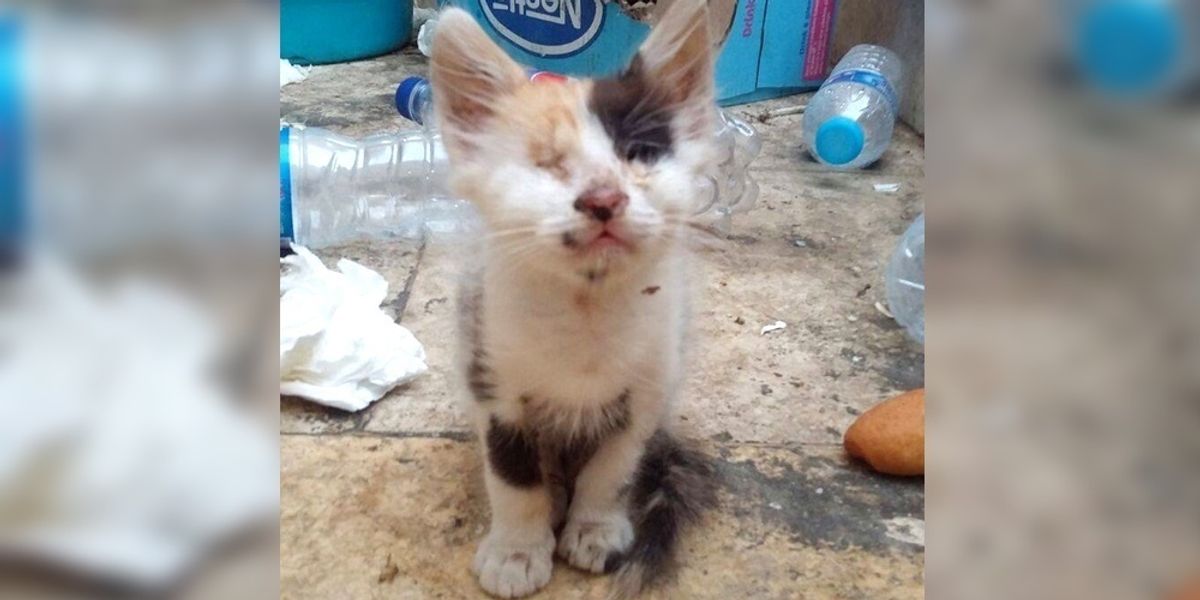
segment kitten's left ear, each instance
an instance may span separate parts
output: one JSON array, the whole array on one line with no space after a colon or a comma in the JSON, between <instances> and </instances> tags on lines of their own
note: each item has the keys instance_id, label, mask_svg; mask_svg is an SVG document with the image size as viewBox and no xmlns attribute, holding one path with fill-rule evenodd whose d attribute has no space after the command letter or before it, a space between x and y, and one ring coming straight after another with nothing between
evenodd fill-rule
<instances>
[{"instance_id":1,"label":"kitten's left ear","mask_svg":"<svg viewBox=\"0 0 1200 600\"><path fill-rule=\"evenodd\" d=\"M501 97L514 91L525 82L523 71L506 53L493 42L468 13L458 8L448 8L441 13L431 55L431 76L437 112L447 149L453 153L470 152L478 141L474 134L481 131L488 120L495 116L495 106Z\"/></svg>"},{"instance_id":2,"label":"kitten's left ear","mask_svg":"<svg viewBox=\"0 0 1200 600\"><path fill-rule=\"evenodd\" d=\"M639 57L646 76L663 95L669 104L677 108L678 114L688 116L687 122L701 129L693 133L708 135L712 132L712 114L715 101L714 70L713 63L714 55L709 28L709 17L705 0L674 0L639 50Z\"/></svg>"}]
</instances>

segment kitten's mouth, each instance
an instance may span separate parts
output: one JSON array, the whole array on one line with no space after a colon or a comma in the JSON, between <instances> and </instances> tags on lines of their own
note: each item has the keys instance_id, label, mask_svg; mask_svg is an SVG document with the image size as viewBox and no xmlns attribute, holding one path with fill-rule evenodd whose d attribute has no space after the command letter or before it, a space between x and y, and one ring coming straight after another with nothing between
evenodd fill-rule
<instances>
[{"instance_id":1,"label":"kitten's mouth","mask_svg":"<svg viewBox=\"0 0 1200 600\"><path fill-rule=\"evenodd\" d=\"M608 227L603 227L587 241L580 246L585 251L618 250L633 250L633 245L623 233L617 232Z\"/></svg>"}]
</instances>

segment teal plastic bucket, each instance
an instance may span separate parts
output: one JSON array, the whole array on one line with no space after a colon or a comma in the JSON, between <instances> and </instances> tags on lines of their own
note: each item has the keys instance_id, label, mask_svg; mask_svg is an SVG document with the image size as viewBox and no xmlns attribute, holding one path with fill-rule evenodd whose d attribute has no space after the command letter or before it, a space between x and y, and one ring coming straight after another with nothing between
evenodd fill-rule
<instances>
[{"instance_id":1,"label":"teal plastic bucket","mask_svg":"<svg viewBox=\"0 0 1200 600\"><path fill-rule=\"evenodd\" d=\"M295 64L325 64L361 59L392 52L403 46L409 39L412 26L412 0L280 0L280 23L281 57L289 60Z\"/></svg>"}]
</instances>

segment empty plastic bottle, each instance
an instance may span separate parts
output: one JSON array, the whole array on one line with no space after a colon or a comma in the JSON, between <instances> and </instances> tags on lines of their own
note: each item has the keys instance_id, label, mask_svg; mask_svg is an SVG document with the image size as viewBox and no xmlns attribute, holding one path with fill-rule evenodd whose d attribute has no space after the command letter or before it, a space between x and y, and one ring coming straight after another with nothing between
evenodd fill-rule
<instances>
[{"instance_id":1,"label":"empty plastic bottle","mask_svg":"<svg viewBox=\"0 0 1200 600\"><path fill-rule=\"evenodd\" d=\"M895 319L908 333L916 341L923 344L925 339L924 294L925 288L924 265L924 236L925 222L923 213L912 223L901 237L885 271L885 294L888 306Z\"/></svg>"},{"instance_id":2,"label":"empty plastic bottle","mask_svg":"<svg viewBox=\"0 0 1200 600\"><path fill-rule=\"evenodd\" d=\"M890 143L902 93L903 65L895 53L883 47L864 44L853 47L837 64L829 77L810 101L805 111L803 126L805 142L815 158L822 163L838 169L862 168L878 160Z\"/></svg>"},{"instance_id":3,"label":"empty plastic bottle","mask_svg":"<svg viewBox=\"0 0 1200 600\"><path fill-rule=\"evenodd\" d=\"M438 134L417 130L354 139L317 128L284 127L280 131L280 236L316 248L361 238L418 237L428 230L453 232L467 230L473 214L464 202L449 196L446 183L447 160Z\"/></svg>"},{"instance_id":4,"label":"empty plastic bottle","mask_svg":"<svg viewBox=\"0 0 1200 600\"><path fill-rule=\"evenodd\" d=\"M714 196L715 210L729 214L746 212L753 208L759 192L758 185L749 172L749 165L761 151L762 140L759 134L751 125L727 112L718 109L718 115L716 135L722 158L718 166L717 192Z\"/></svg>"}]
</instances>

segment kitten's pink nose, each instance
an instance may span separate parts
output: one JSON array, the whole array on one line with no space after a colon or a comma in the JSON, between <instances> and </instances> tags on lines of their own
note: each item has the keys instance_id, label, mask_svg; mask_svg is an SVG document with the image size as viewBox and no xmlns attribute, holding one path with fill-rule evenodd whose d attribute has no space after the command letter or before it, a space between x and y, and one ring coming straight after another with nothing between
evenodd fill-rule
<instances>
[{"instance_id":1,"label":"kitten's pink nose","mask_svg":"<svg viewBox=\"0 0 1200 600\"><path fill-rule=\"evenodd\" d=\"M577 198L573 205L576 210L601 222L606 222L616 216L622 214L629 200L627 195L619 189L610 187L592 189Z\"/></svg>"}]
</instances>

